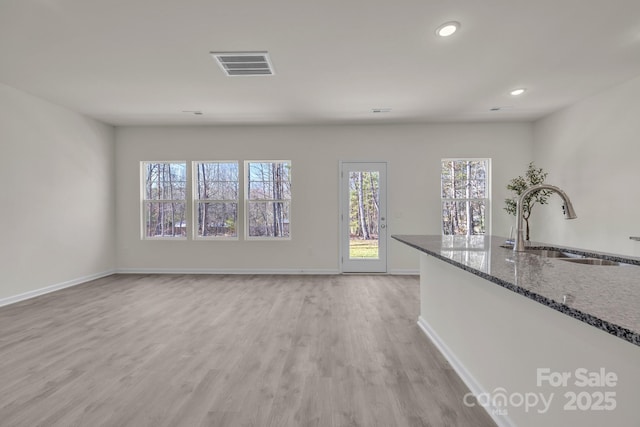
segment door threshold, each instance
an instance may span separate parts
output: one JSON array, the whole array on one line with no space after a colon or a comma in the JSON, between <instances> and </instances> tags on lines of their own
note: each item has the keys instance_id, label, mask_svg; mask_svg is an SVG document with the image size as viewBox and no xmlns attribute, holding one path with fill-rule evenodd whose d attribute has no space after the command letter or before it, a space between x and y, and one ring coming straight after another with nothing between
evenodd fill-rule
<instances>
[{"instance_id":1,"label":"door threshold","mask_svg":"<svg viewBox=\"0 0 640 427\"><path fill-rule=\"evenodd\" d=\"M386 272L342 272L339 274L344 275L368 275L366 276L373 275L387 275L390 273Z\"/></svg>"}]
</instances>

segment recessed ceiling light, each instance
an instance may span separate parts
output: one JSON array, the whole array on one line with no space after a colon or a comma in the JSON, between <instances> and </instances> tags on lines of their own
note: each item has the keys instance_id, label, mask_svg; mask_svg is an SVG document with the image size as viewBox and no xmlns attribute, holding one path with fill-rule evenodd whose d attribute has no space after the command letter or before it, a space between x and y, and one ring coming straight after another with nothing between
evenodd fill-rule
<instances>
[{"instance_id":1,"label":"recessed ceiling light","mask_svg":"<svg viewBox=\"0 0 640 427\"><path fill-rule=\"evenodd\" d=\"M436 34L441 37L447 37L452 35L453 34L460 28L461 24L458 22L454 21L450 21L443 24L436 29Z\"/></svg>"},{"instance_id":2,"label":"recessed ceiling light","mask_svg":"<svg viewBox=\"0 0 640 427\"><path fill-rule=\"evenodd\" d=\"M518 96L523 94L528 89L524 88L519 88L511 91L510 94L513 96Z\"/></svg>"},{"instance_id":3,"label":"recessed ceiling light","mask_svg":"<svg viewBox=\"0 0 640 427\"><path fill-rule=\"evenodd\" d=\"M391 111L393 109L386 107L384 108L373 108L372 111L371 109L372 113L387 113Z\"/></svg>"},{"instance_id":4,"label":"recessed ceiling light","mask_svg":"<svg viewBox=\"0 0 640 427\"><path fill-rule=\"evenodd\" d=\"M185 113L189 113L195 115L203 115L203 112L198 110L184 110L181 112Z\"/></svg>"}]
</instances>

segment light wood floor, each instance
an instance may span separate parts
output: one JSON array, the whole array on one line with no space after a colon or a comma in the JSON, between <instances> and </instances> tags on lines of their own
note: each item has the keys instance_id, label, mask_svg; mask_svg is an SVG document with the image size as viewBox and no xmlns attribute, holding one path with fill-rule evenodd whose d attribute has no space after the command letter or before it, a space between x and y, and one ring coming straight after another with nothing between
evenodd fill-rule
<instances>
[{"instance_id":1,"label":"light wood floor","mask_svg":"<svg viewBox=\"0 0 640 427\"><path fill-rule=\"evenodd\" d=\"M26 301L0 308L0 426L134 426L385 426L494 426L481 407L469 408L462 403L466 387L416 325L419 308L417 277L402 276L247 276L175 275L115 275Z\"/></svg>"}]
</instances>

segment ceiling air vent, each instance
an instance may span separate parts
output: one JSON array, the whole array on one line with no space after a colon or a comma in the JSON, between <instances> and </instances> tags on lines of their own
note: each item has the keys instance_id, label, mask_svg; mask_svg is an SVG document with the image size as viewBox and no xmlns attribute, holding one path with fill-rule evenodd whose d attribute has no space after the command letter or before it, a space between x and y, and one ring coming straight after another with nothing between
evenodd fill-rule
<instances>
[{"instance_id":1,"label":"ceiling air vent","mask_svg":"<svg viewBox=\"0 0 640 427\"><path fill-rule=\"evenodd\" d=\"M211 53L227 76L256 76L273 75L274 71L267 52L211 52Z\"/></svg>"}]
</instances>

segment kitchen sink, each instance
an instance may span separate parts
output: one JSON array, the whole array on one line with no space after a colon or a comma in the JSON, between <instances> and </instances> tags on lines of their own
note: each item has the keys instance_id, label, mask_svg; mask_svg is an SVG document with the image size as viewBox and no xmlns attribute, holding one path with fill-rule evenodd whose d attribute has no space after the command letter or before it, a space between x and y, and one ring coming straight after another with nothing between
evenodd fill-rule
<instances>
[{"instance_id":1,"label":"kitchen sink","mask_svg":"<svg viewBox=\"0 0 640 427\"><path fill-rule=\"evenodd\" d=\"M619 262L596 258L564 258L560 260L574 263L590 265L613 266L619 266L620 264Z\"/></svg>"},{"instance_id":2,"label":"kitchen sink","mask_svg":"<svg viewBox=\"0 0 640 427\"><path fill-rule=\"evenodd\" d=\"M614 261L595 257L591 257L586 254L582 254L578 252L568 251L564 251L558 248L530 247L527 247L523 253L531 254L546 258L554 258L563 261L584 265L605 266L621 266L636 265L633 263L627 263L623 261ZM504 245L501 245L502 248L509 249L513 249L513 245L508 242Z\"/></svg>"},{"instance_id":3,"label":"kitchen sink","mask_svg":"<svg viewBox=\"0 0 640 427\"><path fill-rule=\"evenodd\" d=\"M525 253L536 255L547 258L566 258L570 256L560 250L550 249L530 248L526 248L524 252ZM513 245L503 245L500 247L508 249L513 249Z\"/></svg>"},{"instance_id":4,"label":"kitchen sink","mask_svg":"<svg viewBox=\"0 0 640 427\"><path fill-rule=\"evenodd\" d=\"M526 249L524 253L528 253L548 258L569 258L569 256L565 253L557 250L537 249Z\"/></svg>"}]
</instances>

